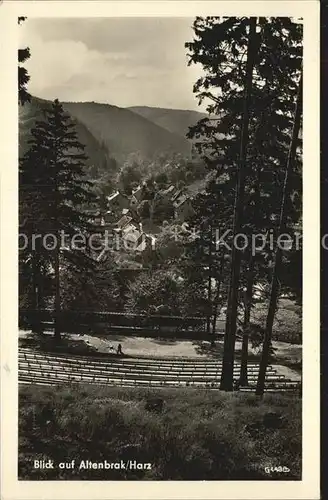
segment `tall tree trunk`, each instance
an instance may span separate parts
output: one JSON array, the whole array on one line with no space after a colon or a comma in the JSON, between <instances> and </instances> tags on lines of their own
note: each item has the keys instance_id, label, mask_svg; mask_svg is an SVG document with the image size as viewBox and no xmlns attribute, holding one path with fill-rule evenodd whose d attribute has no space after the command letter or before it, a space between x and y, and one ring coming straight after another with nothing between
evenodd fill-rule
<instances>
[{"instance_id":1,"label":"tall tree trunk","mask_svg":"<svg viewBox=\"0 0 328 500\"><path fill-rule=\"evenodd\" d=\"M151 202L150 200L149 207L149 220L151 226L153 222L154 208L154 203L155 203L153 199Z\"/></svg>"},{"instance_id":2,"label":"tall tree trunk","mask_svg":"<svg viewBox=\"0 0 328 500\"><path fill-rule=\"evenodd\" d=\"M61 309L60 286L60 232L59 209L59 193L58 178L56 178L55 195L55 207L54 205L55 216L54 220L55 224L54 233L57 239L56 243L55 252L55 260L54 264L55 278L55 311L54 332L54 336L56 341L60 341L61 337Z\"/></svg>"},{"instance_id":3,"label":"tall tree trunk","mask_svg":"<svg viewBox=\"0 0 328 500\"><path fill-rule=\"evenodd\" d=\"M252 88L254 60L256 51L256 18L250 18L249 25L249 37L246 69L244 107L238 173L234 212L234 226L233 231L234 237L241 232L244 203L244 198L246 174L246 158L248 138L249 118L249 107ZM240 273L241 253L233 241L232 250L231 273L228 300L227 315L225 332L223 362L220 389L228 391L233 391L233 375L234 361L235 339L237 321L238 293Z\"/></svg>"},{"instance_id":4,"label":"tall tree trunk","mask_svg":"<svg viewBox=\"0 0 328 500\"><path fill-rule=\"evenodd\" d=\"M55 260L54 264L55 278L55 311L54 332L54 336L56 341L60 341L61 337L61 309L60 286L60 226L59 213L60 203L59 188L58 181L58 177L56 177L55 192L54 217L54 233L57 239L56 243L55 252Z\"/></svg>"},{"instance_id":5,"label":"tall tree trunk","mask_svg":"<svg viewBox=\"0 0 328 500\"><path fill-rule=\"evenodd\" d=\"M248 272L248 276L246 292L245 297L245 307L243 325L242 351L241 356L241 365L240 378L239 380L240 386L244 386L248 385L248 350L249 334L250 318L252 303L253 293L255 266L254 259L255 258L251 257Z\"/></svg>"},{"instance_id":6,"label":"tall tree trunk","mask_svg":"<svg viewBox=\"0 0 328 500\"><path fill-rule=\"evenodd\" d=\"M250 320L252 305L254 281L255 281L255 258L252 253L253 249L251 249L251 253L249 261L247 280L245 299L245 305L243 325L242 351L241 356L241 369L239 382L240 386L248 386L248 349ZM260 201L260 195L261 169L258 167L256 183L254 189L254 206L253 221L255 224L256 214L256 210ZM261 121L262 123L263 115Z\"/></svg>"},{"instance_id":7,"label":"tall tree trunk","mask_svg":"<svg viewBox=\"0 0 328 500\"><path fill-rule=\"evenodd\" d=\"M216 295L214 301L213 315L212 322L212 334L213 344L215 340L216 328L216 322L218 314L218 309L220 298L221 287L222 281L222 277L224 260L224 256L223 255L220 264L219 275L219 279L217 282L217 286Z\"/></svg>"},{"instance_id":8,"label":"tall tree trunk","mask_svg":"<svg viewBox=\"0 0 328 500\"><path fill-rule=\"evenodd\" d=\"M32 308L33 312L32 328L32 332L39 334L41 331L39 305L39 261L36 248L32 252Z\"/></svg>"},{"instance_id":9,"label":"tall tree trunk","mask_svg":"<svg viewBox=\"0 0 328 500\"><path fill-rule=\"evenodd\" d=\"M58 238L57 245L55 251L55 267L54 265L55 271L55 318L54 331L54 335L57 340L60 340L61 336L61 320L60 322L61 315L61 311L60 288L60 255L59 240L59 236Z\"/></svg>"},{"instance_id":10,"label":"tall tree trunk","mask_svg":"<svg viewBox=\"0 0 328 500\"><path fill-rule=\"evenodd\" d=\"M209 245L209 252L208 273L208 296L207 313L206 328L206 332L209 337L211 336L211 328L212 304L211 305L212 297L212 235L213 237L212 229L212 225L210 225L210 229L209 234L210 234ZM213 344L213 340L211 337L211 341Z\"/></svg>"},{"instance_id":11,"label":"tall tree trunk","mask_svg":"<svg viewBox=\"0 0 328 500\"><path fill-rule=\"evenodd\" d=\"M273 273L272 277L270 295L270 299L265 329L262 354L256 390L256 395L263 396L265 385L266 371L268 366L271 343L273 323L276 310L279 291L279 277L282 258L282 249L277 245L275 253ZM300 128L302 103L302 91L303 87L301 78L298 91L294 120L291 142L287 162L283 189L282 198L277 236L285 232L286 224L286 209L290 175L296 155L297 143Z\"/></svg>"},{"instance_id":12,"label":"tall tree trunk","mask_svg":"<svg viewBox=\"0 0 328 500\"><path fill-rule=\"evenodd\" d=\"M149 208L149 217L150 225L152 225L153 221L155 208L157 199L158 199L158 193L156 193L155 192L154 197L151 201L150 199Z\"/></svg>"}]
</instances>

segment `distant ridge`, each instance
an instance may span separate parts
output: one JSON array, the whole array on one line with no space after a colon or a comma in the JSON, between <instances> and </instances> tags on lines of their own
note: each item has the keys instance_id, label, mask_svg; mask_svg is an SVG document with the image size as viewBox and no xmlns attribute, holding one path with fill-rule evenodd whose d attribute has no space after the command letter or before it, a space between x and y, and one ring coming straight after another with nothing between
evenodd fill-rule
<instances>
[{"instance_id":1,"label":"distant ridge","mask_svg":"<svg viewBox=\"0 0 328 500\"><path fill-rule=\"evenodd\" d=\"M192 110L185 110L144 106L135 106L127 108L167 130L182 137L186 137L189 127L195 125L199 120L208 116L207 114Z\"/></svg>"},{"instance_id":2,"label":"distant ridge","mask_svg":"<svg viewBox=\"0 0 328 500\"><path fill-rule=\"evenodd\" d=\"M73 118L76 125L76 129L79 141L85 146L85 152L88 158L87 165L88 172L91 178L96 178L101 172L108 171L110 164L110 156L88 129L89 128L78 120ZM51 101L44 100L36 97L32 97L31 102L19 107L19 153L20 157L24 155L28 147L28 141L31 136L31 129L35 126L35 121L44 119L43 110L51 106Z\"/></svg>"},{"instance_id":3,"label":"distant ridge","mask_svg":"<svg viewBox=\"0 0 328 500\"><path fill-rule=\"evenodd\" d=\"M129 108L122 108L114 105L91 102L62 102L64 109L75 121L80 142L86 146L86 153L89 158L89 173L91 178L97 178L105 172L110 173L113 167L113 157L121 166L131 153L139 153L142 157L150 159L160 153L177 153L187 157L191 156L191 142L185 137L189 127L195 124L207 115L196 111L136 106ZM42 109L50 106L51 101L32 96L31 102L19 108L19 131L20 155L24 155L31 130L36 120L42 118Z\"/></svg>"},{"instance_id":4,"label":"distant ridge","mask_svg":"<svg viewBox=\"0 0 328 500\"><path fill-rule=\"evenodd\" d=\"M64 102L63 106L69 113L87 127L94 137L102 144L104 144L113 156L121 162L125 157L131 153L139 152L144 156L149 158L159 153L168 152L175 153L179 153L190 156L191 152L191 144L186 138L167 129L157 124L138 113L130 109L107 104L100 104L93 102L76 103L70 102Z\"/></svg>"}]
</instances>

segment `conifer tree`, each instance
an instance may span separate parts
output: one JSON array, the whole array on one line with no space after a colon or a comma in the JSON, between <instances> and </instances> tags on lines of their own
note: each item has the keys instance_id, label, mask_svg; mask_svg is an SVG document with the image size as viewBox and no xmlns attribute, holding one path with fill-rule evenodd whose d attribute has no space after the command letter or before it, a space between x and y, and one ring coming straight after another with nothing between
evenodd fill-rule
<instances>
[{"instance_id":1,"label":"conifer tree","mask_svg":"<svg viewBox=\"0 0 328 500\"><path fill-rule=\"evenodd\" d=\"M24 105L25 103L30 101L30 95L27 90L27 85L30 79L30 77L25 67L21 66L22 63L26 62L26 60L30 58L30 50L27 46L26 48L18 50L18 60L19 64L18 69L18 92L19 104ZM18 24L20 24L27 19L24 16L18 17Z\"/></svg>"},{"instance_id":2,"label":"conifer tree","mask_svg":"<svg viewBox=\"0 0 328 500\"><path fill-rule=\"evenodd\" d=\"M248 129L248 147L246 160L247 174L241 218L243 222L243 231L249 234L257 230L268 231L275 227L280 205L277 187L283 182L285 160L292 128L292 101L301 67L302 55L302 26L287 18L261 18L257 19L251 96L248 103L249 118ZM190 129L189 136L195 140L195 146L210 170L223 180L221 189L228 191L237 185L238 163L242 133L244 94L247 60L247 48L249 36L249 18L228 18L209 17L196 19L194 23L195 40L185 45L189 50L189 64L197 63L203 65L204 73L193 86L199 102L206 101L209 117L199 121L197 125ZM233 320L229 325L230 310L228 315L226 340L229 344L225 350L226 366L222 388L232 389L234 338L236 326L236 304L240 304L240 296L236 298L236 291L240 293L242 283L238 277L238 266L234 261L234 294ZM256 204L256 216L249 218L251 203L260 169L261 179L258 200ZM292 225L298 220L300 208L288 199L288 223ZM300 170L295 168L291 182L295 191L300 189ZM261 266L266 266L271 257L265 248ZM237 257L249 262L254 267L247 252ZM253 292L255 280L249 282L249 294ZM219 219L220 214L218 209L215 213ZM247 266L243 265L242 270L247 270ZM256 273L260 269L257 264Z\"/></svg>"},{"instance_id":3,"label":"conifer tree","mask_svg":"<svg viewBox=\"0 0 328 500\"><path fill-rule=\"evenodd\" d=\"M256 46L256 18L251 18L249 25L249 34L246 66L243 117L241 127L241 132L240 149L235 202L234 209L234 224L233 233L234 237L241 233L243 226L245 188L247 180L247 175L246 171L247 163L246 156L249 137L250 105L253 80L253 71ZM240 278L241 255L241 251L234 242L232 248L231 275L229 289L223 359L222 372L220 388L224 390L233 390L233 379L235 338L237 323L239 282Z\"/></svg>"},{"instance_id":4,"label":"conifer tree","mask_svg":"<svg viewBox=\"0 0 328 500\"><path fill-rule=\"evenodd\" d=\"M226 184L221 182L219 177L208 182L207 191L198 195L193 202L194 215L188 221L189 229L191 233L190 241L184 244L184 252L180 264L184 277L189 284L196 283L199 291L203 294L204 300L202 304L202 310L197 311L206 315L206 330L209 338L214 344L216 318L221 296L224 292L223 274L226 279L226 269L222 268L227 265L226 256L227 252L223 246L217 247L217 236L219 228L229 222L232 216L233 191L225 191Z\"/></svg>"},{"instance_id":5,"label":"conifer tree","mask_svg":"<svg viewBox=\"0 0 328 500\"><path fill-rule=\"evenodd\" d=\"M87 214L81 209L93 203L95 198L91 190L92 184L86 180L83 169L87 158L84 152L84 146L79 143L74 125L69 116L65 114L62 105L56 99L50 107L44 109L44 120L36 121L35 125L31 132L31 137L28 150L21 161L20 168L21 206L24 207L25 229L32 241L32 235L39 235L37 247L30 245L29 250L31 256L36 260L39 274L40 274L40 259L46 262L53 270L55 289L55 336L60 339L60 313L61 309L60 290L61 258L67 259L74 268L82 269L86 272L91 261L91 255L87 245L87 236L92 227L89 222ZM43 238L52 240L46 242ZM75 249L78 244L80 249Z\"/></svg>"},{"instance_id":6,"label":"conifer tree","mask_svg":"<svg viewBox=\"0 0 328 500\"><path fill-rule=\"evenodd\" d=\"M281 270L282 256L282 249L280 245L276 245L276 247L271 285L269 307L267 316L264 340L256 391L257 395L262 396L264 392L266 371L269 360L269 356L271 344L272 331L274 318L277 307L277 302L279 294L279 279ZM292 136L288 155L282 194L281 207L279 222L277 233L278 236L286 232L286 217L287 199L290 194L290 175L293 169L297 151L298 140L301 122L302 94L302 79L298 91L295 112Z\"/></svg>"}]
</instances>

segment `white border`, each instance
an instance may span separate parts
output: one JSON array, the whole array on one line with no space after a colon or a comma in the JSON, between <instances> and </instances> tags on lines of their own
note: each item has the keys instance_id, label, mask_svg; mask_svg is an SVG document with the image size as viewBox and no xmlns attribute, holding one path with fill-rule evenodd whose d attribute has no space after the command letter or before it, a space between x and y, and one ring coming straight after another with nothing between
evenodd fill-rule
<instances>
[{"instance_id":1,"label":"white border","mask_svg":"<svg viewBox=\"0 0 328 500\"><path fill-rule=\"evenodd\" d=\"M91 1L87 2L73 1L24 1L6 1L0 5L0 52L1 68L0 91L2 124L0 145L1 171L1 317L1 450L2 496L3 500L72 499L166 499L170 498L201 499L301 499L308 500L320 498L319 485L319 383L320 379L319 364L319 140L319 4L316 0L292 1L179 1ZM17 282L18 186L17 164L18 154L17 58L18 38L17 16L34 17L193 17L197 15L274 16L302 17L304 21L304 170L304 260L303 268L304 290L303 327L304 332L303 435L303 480L294 482L284 481L246 481L154 482L17 481L17 354L18 286Z\"/></svg>"}]
</instances>

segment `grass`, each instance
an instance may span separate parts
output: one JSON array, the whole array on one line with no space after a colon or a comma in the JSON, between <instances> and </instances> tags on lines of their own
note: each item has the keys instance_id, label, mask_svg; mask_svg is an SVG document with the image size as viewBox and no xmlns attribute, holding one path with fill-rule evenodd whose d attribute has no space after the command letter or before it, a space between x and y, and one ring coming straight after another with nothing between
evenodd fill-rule
<instances>
[{"instance_id":1,"label":"grass","mask_svg":"<svg viewBox=\"0 0 328 500\"><path fill-rule=\"evenodd\" d=\"M50 387L26 386L20 387L19 428L19 478L34 480L244 480L260 479L295 480L301 479L301 402L297 397L268 394L261 401L252 394L229 393L192 389L138 389L85 386ZM77 469L81 460L118 462L122 459L152 464L152 470L133 470ZM162 411L146 410L147 400L156 397L165 401ZM55 460L55 469L33 469L33 460ZM264 425L264 417L273 411L281 423L281 428ZM286 466L291 472L265 474L265 467ZM68 462L73 459L77 465L74 469L59 469L59 462Z\"/></svg>"}]
</instances>

